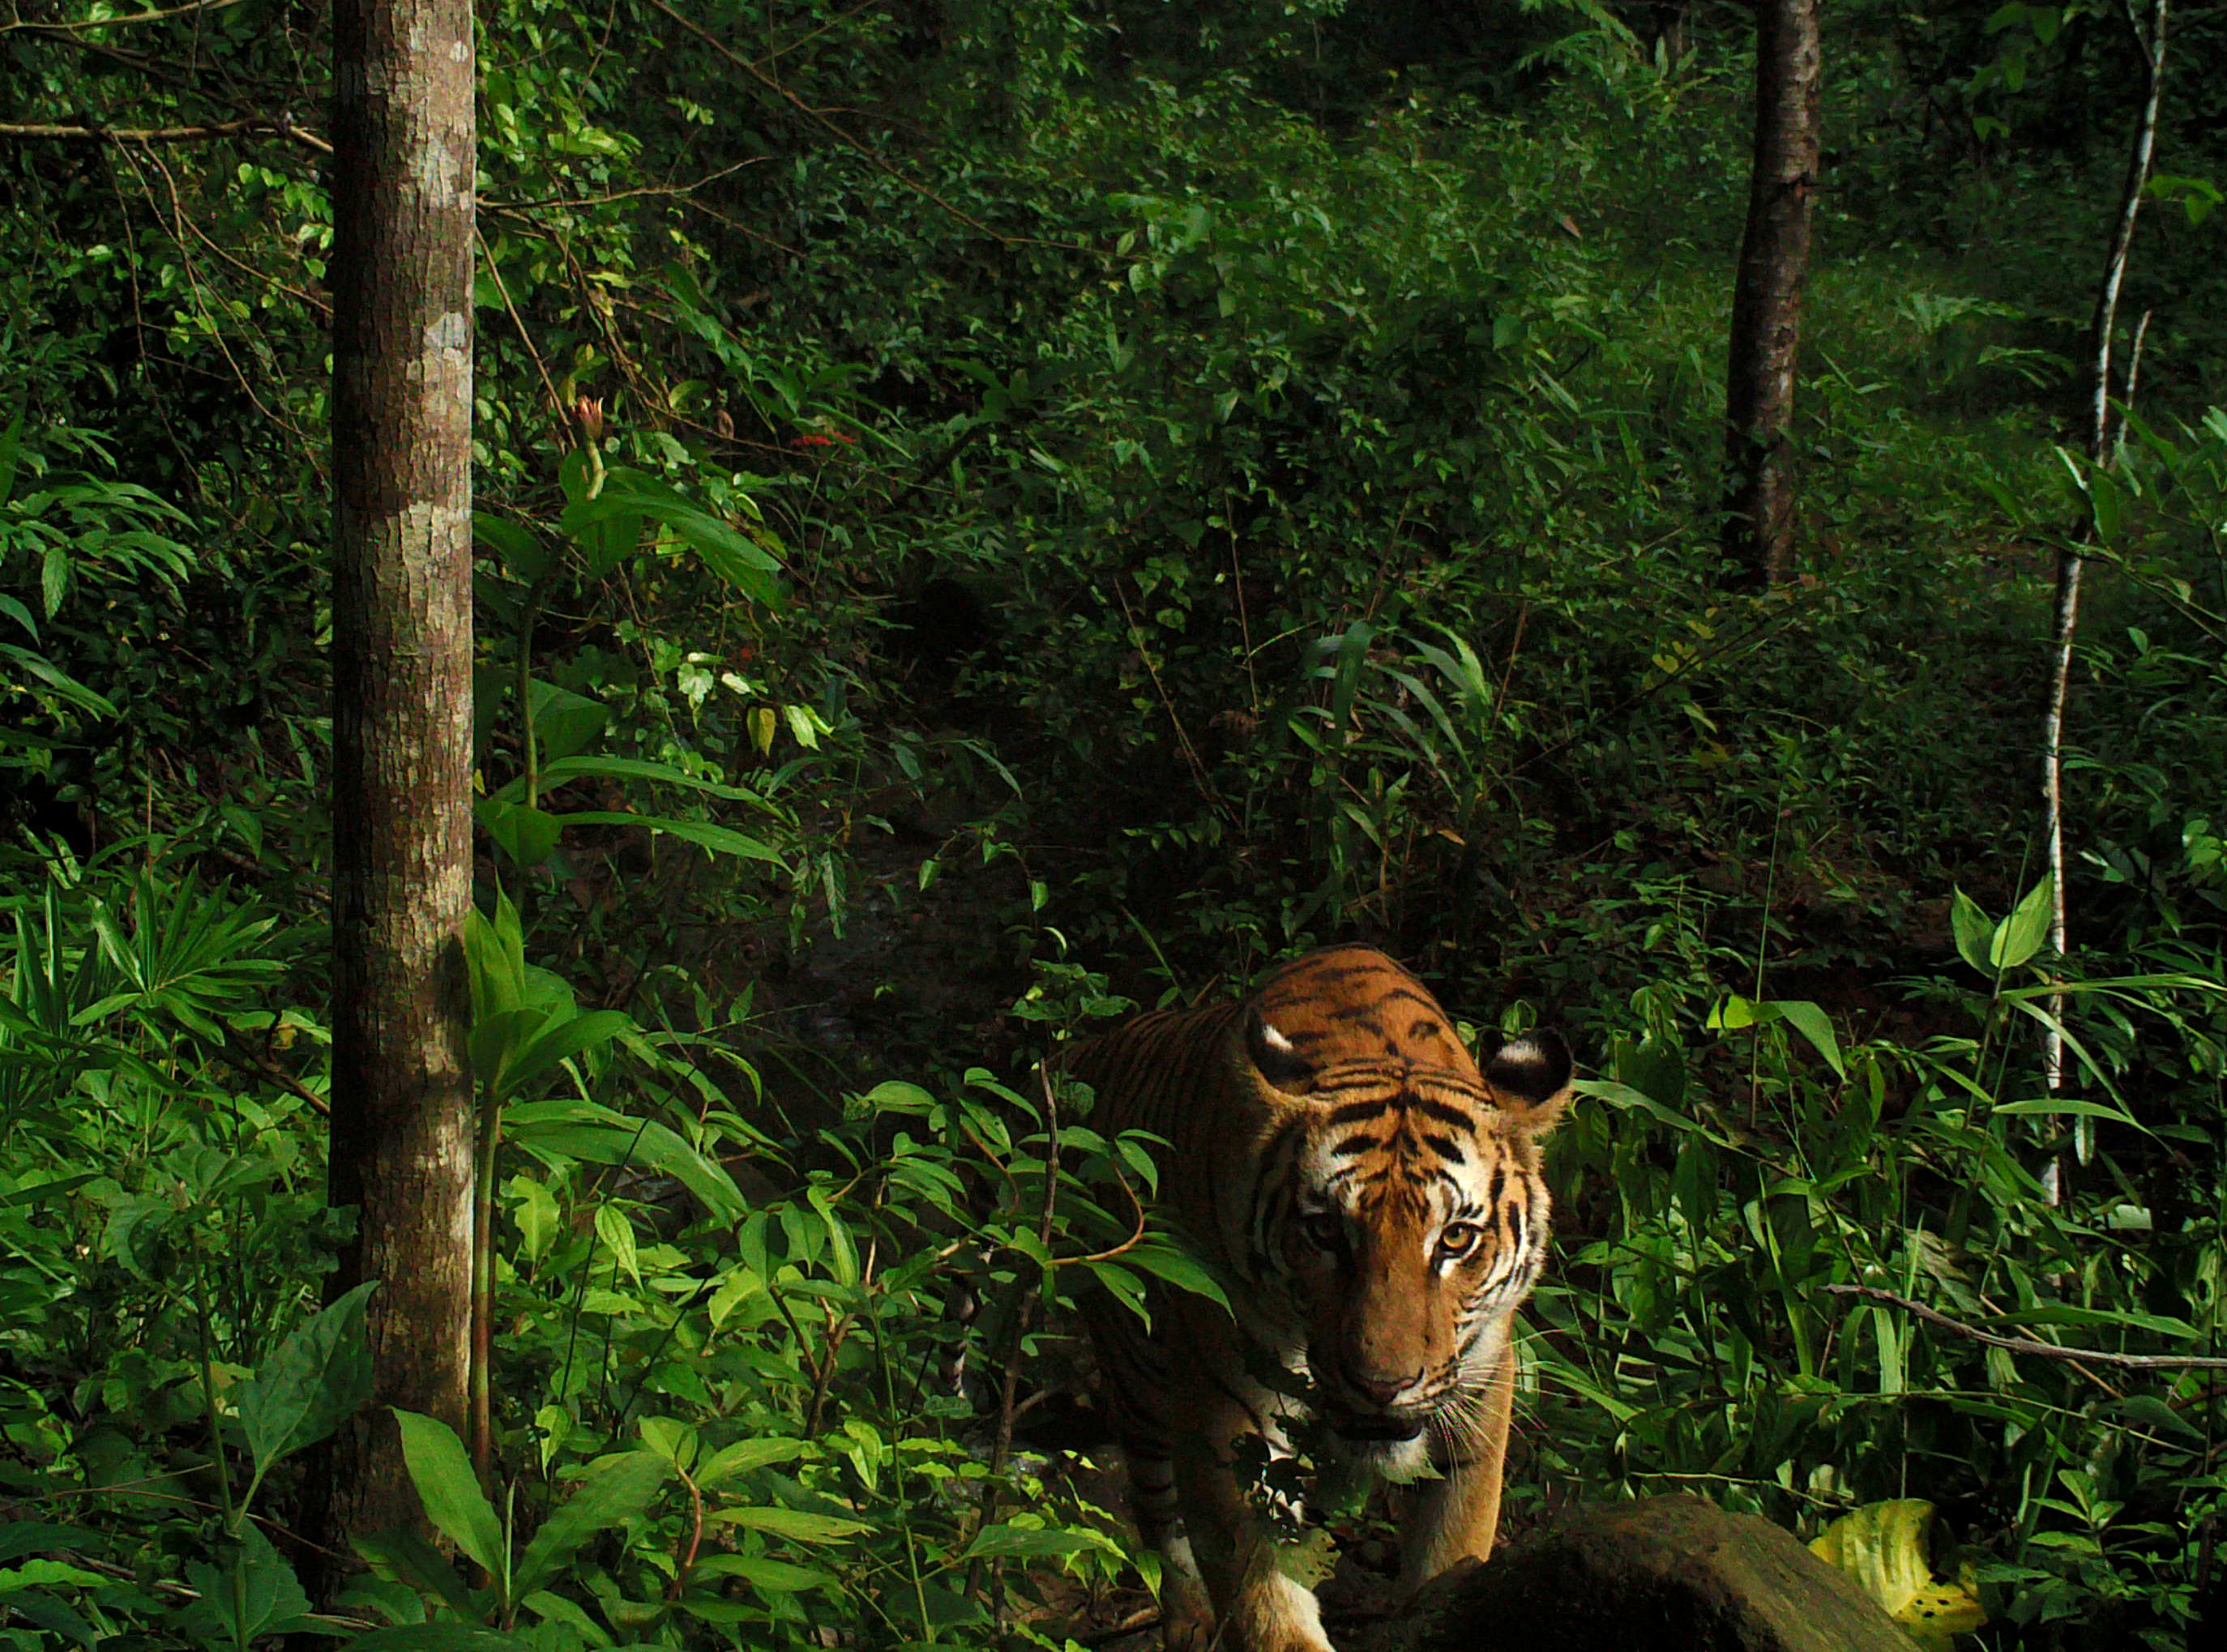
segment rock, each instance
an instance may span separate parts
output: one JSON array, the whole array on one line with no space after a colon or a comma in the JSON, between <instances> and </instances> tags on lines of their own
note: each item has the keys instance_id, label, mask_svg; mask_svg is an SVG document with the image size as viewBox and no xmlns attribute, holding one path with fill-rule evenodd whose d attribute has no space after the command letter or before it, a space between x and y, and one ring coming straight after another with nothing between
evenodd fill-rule
<instances>
[{"instance_id":1,"label":"rock","mask_svg":"<svg viewBox=\"0 0 2227 1652\"><path fill-rule=\"evenodd\" d=\"M1755 1516L1729 1514L1691 1496L1670 1496L1585 1512L1560 1523L1485 1566L1471 1562L1432 1582L1401 1617L1373 1635L1368 1652L1493 1652L1516 1646L1527 1652L1913 1652L1913 1643L1849 1576L1811 1554L1793 1535Z\"/></svg>"}]
</instances>

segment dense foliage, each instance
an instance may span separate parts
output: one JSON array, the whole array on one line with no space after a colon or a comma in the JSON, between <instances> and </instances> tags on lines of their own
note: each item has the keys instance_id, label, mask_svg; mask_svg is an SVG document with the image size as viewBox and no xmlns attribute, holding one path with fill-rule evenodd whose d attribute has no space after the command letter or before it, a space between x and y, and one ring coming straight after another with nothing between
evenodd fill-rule
<instances>
[{"instance_id":1,"label":"dense foliage","mask_svg":"<svg viewBox=\"0 0 2227 1652\"><path fill-rule=\"evenodd\" d=\"M1485 0L1472 7L964 0L488 0L481 8L479 884L472 953L481 1105L501 1116L497 1483L485 1497L438 1424L410 1423L412 1463L460 1561L399 1540L331 1620L308 1620L288 1543L302 1448L353 1400L353 1299L320 1311L326 1056L325 29L320 9L252 0L138 14L104 0L19 0L0 36L10 122L250 131L181 143L61 141L0 128L0 1638L245 1648L259 1634L451 1621L576 1645L1056 1644L1140 1604L1064 1309L1081 1283L1204 1282L1128 1201L1139 1150L1093 1137L1035 1060L1126 1003L1225 992L1293 948L1350 934L1383 942L1484 1023L1563 1026L1594 1076L1552 1157L1563 1239L1533 1317L1511 1528L1573 1502L1691 1488L1813 1535L1845 1510L1909 1496L1942 1510L2001 1647L2180 1646L2217 1604L2222 1424L2217 1373L2108 1357L2220 1355L2227 1120L2227 425L2215 144L2227 75L2219 7L2184 6L2126 314L2145 321L2124 455L2104 473L2060 453L2138 76L2116 7L1845 3L1828 9L1828 152L1805 358L1802 575L1767 596L1729 596L1715 526L1726 281L1743 208L1748 32L1742 7ZM2047 949L2034 890L2044 646L2053 558L2083 533L2097 556L2072 709L2073 946ZM1851 1286L2106 1357L2083 1362L1995 1348ZM2036 1034L2064 980L2076 1083L2044 1093Z\"/></svg>"}]
</instances>

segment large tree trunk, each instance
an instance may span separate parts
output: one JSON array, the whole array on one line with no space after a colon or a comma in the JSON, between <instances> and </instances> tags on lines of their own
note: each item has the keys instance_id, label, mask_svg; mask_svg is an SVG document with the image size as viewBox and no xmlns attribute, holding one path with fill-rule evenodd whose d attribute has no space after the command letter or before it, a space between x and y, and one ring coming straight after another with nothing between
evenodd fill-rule
<instances>
[{"instance_id":1,"label":"large tree trunk","mask_svg":"<svg viewBox=\"0 0 2227 1652\"><path fill-rule=\"evenodd\" d=\"M1796 391L1800 320L1809 252L1811 211L1820 156L1821 67L1818 0L1756 0L1758 36L1753 149L1749 207L1738 271L1729 339L1724 550L1751 584L1764 585L1783 581L1790 572L1796 491L1790 431Z\"/></svg>"},{"instance_id":2,"label":"large tree trunk","mask_svg":"<svg viewBox=\"0 0 2227 1652\"><path fill-rule=\"evenodd\" d=\"M316 1526L326 1542L419 1519L388 1406L431 1413L462 1431L466 1413L473 1139L464 921L469 906L471 598L470 457L475 148L473 14L468 0L336 0L335 10L334 497L335 989L330 1202L360 1212L334 1290L378 1279L367 1323L374 1368L374 1411L336 1438L322 1487L331 1501Z\"/></svg>"}]
</instances>

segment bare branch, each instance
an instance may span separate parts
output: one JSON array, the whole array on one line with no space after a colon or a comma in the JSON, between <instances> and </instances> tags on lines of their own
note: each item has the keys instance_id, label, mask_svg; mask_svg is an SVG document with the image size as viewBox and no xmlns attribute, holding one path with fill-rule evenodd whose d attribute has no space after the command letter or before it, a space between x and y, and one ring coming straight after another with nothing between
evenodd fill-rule
<instances>
[{"instance_id":1,"label":"bare branch","mask_svg":"<svg viewBox=\"0 0 2227 1652\"><path fill-rule=\"evenodd\" d=\"M77 123L0 123L0 137L24 141L99 142L148 145L213 141L240 137L274 136L297 143L324 155L331 155L331 144L325 139L294 124L290 116L254 116L227 122L156 128L120 128Z\"/></svg>"},{"instance_id":2,"label":"bare branch","mask_svg":"<svg viewBox=\"0 0 2227 1652\"><path fill-rule=\"evenodd\" d=\"M2081 1364L2104 1365L2129 1369L2227 1369L2227 1357L2205 1355L2132 1355L2070 1348L2031 1338L2001 1336L1964 1324L1918 1302L1874 1287L1835 1283L1823 1287L1830 1294L1862 1297L1902 1309L1919 1318L1963 1337L2014 1353Z\"/></svg>"},{"instance_id":3,"label":"bare branch","mask_svg":"<svg viewBox=\"0 0 2227 1652\"><path fill-rule=\"evenodd\" d=\"M65 22L16 21L0 26L0 35L19 32L68 36L83 32L146 24L195 13L221 10L239 3L242 0L194 0L189 3L163 10L104 18Z\"/></svg>"}]
</instances>

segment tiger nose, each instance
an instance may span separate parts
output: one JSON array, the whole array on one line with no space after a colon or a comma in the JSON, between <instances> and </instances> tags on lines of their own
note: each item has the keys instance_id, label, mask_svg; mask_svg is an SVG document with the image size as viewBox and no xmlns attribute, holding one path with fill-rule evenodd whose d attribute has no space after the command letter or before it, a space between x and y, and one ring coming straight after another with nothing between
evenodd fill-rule
<instances>
[{"instance_id":1,"label":"tiger nose","mask_svg":"<svg viewBox=\"0 0 2227 1652\"><path fill-rule=\"evenodd\" d=\"M1380 1372L1369 1371L1349 1364L1344 1368L1344 1380L1352 1389L1379 1408L1390 1408L1401 1394L1413 1386L1421 1375L1420 1369L1405 1376L1387 1377Z\"/></svg>"}]
</instances>

